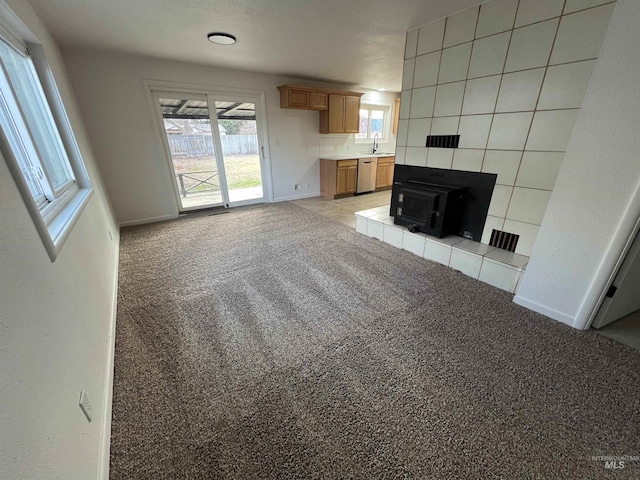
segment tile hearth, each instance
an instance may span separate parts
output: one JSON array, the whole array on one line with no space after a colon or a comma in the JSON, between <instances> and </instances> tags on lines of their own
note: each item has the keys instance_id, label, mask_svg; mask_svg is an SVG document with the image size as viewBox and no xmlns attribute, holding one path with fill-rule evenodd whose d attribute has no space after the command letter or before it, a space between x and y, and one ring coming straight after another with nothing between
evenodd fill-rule
<instances>
[{"instance_id":1,"label":"tile hearth","mask_svg":"<svg viewBox=\"0 0 640 480\"><path fill-rule=\"evenodd\" d=\"M421 233L411 233L406 228L393 224L393 217L389 215L390 206L386 205L356 212L356 231L417 255L426 259L437 262L461 272L466 275L511 293L516 293L521 278L524 274L529 257L517 254L481 243L454 236L449 236L442 239Z\"/></svg>"}]
</instances>

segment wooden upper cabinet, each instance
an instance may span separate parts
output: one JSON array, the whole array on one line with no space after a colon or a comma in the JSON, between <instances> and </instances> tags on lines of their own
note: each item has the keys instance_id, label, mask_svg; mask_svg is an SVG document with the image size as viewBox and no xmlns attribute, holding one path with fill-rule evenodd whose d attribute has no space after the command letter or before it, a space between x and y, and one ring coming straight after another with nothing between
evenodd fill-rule
<instances>
[{"instance_id":1,"label":"wooden upper cabinet","mask_svg":"<svg viewBox=\"0 0 640 480\"><path fill-rule=\"evenodd\" d=\"M328 94L320 92L309 92L309 107L313 109L322 110L326 110L328 107Z\"/></svg>"},{"instance_id":2,"label":"wooden upper cabinet","mask_svg":"<svg viewBox=\"0 0 640 480\"><path fill-rule=\"evenodd\" d=\"M359 133L359 120L360 100L360 96L345 96L344 119L344 133Z\"/></svg>"},{"instance_id":3,"label":"wooden upper cabinet","mask_svg":"<svg viewBox=\"0 0 640 480\"><path fill-rule=\"evenodd\" d=\"M295 85L282 85L278 86L280 93L280 102L281 108L315 110L320 111L320 133L359 133L359 121L360 99L363 93L349 91L325 89Z\"/></svg>"},{"instance_id":4,"label":"wooden upper cabinet","mask_svg":"<svg viewBox=\"0 0 640 480\"><path fill-rule=\"evenodd\" d=\"M360 95L329 94L328 110L320 112L320 134L335 133L357 133L359 130L359 123Z\"/></svg>"}]
</instances>

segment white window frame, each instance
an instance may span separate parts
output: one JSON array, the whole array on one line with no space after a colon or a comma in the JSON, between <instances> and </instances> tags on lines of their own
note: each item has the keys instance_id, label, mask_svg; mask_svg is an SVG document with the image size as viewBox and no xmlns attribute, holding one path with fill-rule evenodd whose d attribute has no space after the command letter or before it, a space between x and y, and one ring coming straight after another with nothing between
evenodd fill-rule
<instances>
[{"instance_id":1,"label":"white window frame","mask_svg":"<svg viewBox=\"0 0 640 480\"><path fill-rule=\"evenodd\" d=\"M34 76L39 82L42 89L43 99L48 106L53 120L53 126L60 136L61 146L67 155L73 178L55 189L47 188L47 164L40 159L40 165L35 165L38 176L43 179L42 184L43 195L33 196L19 162L8 140L7 132L0 128L0 150L5 160L30 214L45 248L52 262L56 260L65 242L88 202L93 192L92 186L54 78L46 59L43 47L36 38L2 0L0 0L0 36L20 53L29 55L34 68ZM22 143L23 149L34 155L33 147L28 141ZM24 119L15 117L9 107L9 113L15 125L19 125ZM13 99L19 104L14 94Z\"/></svg>"},{"instance_id":2,"label":"white window frame","mask_svg":"<svg viewBox=\"0 0 640 480\"><path fill-rule=\"evenodd\" d=\"M378 138L378 143L386 143L389 141L391 129L390 124L392 120L391 112L392 106L385 104L362 103L359 110L369 110L369 119L367 137L365 138L357 137L357 134L354 134L356 143L369 143L373 141L373 136L371 136L371 111L375 110L384 112L383 127L383 135Z\"/></svg>"}]
</instances>

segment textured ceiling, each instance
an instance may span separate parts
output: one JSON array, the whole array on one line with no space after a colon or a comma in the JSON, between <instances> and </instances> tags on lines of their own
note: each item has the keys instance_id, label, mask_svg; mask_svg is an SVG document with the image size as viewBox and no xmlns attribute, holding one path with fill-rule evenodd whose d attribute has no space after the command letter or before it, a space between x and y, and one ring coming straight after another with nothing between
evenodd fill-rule
<instances>
[{"instance_id":1,"label":"textured ceiling","mask_svg":"<svg viewBox=\"0 0 640 480\"><path fill-rule=\"evenodd\" d=\"M28 0L61 46L105 49L190 62L339 83L368 88L385 87L393 91L400 91L405 34L408 30L476 4L480 0ZM224 31L237 36L237 44L230 47L214 45L207 41L206 34L213 31Z\"/></svg>"}]
</instances>

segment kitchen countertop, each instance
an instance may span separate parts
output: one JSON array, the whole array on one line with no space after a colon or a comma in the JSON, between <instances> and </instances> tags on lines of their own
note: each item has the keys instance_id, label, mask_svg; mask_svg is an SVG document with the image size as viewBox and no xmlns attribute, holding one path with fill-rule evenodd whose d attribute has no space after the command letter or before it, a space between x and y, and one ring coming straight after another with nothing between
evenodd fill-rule
<instances>
[{"instance_id":1,"label":"kitchen countertop","mask_svg":"<svg viewBox=\"0 0 640 480\"><path fill-rule=\"evenodd\" d=\"M364 153L362 154L335 155L321 156L320 155L320 159L337 161L340 160L346 160L355 159L370 158L393 157L395 156L395 153L386 153L376 154Z\"/></svg>"}]
</instances>

